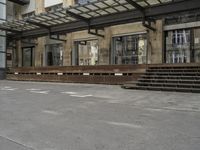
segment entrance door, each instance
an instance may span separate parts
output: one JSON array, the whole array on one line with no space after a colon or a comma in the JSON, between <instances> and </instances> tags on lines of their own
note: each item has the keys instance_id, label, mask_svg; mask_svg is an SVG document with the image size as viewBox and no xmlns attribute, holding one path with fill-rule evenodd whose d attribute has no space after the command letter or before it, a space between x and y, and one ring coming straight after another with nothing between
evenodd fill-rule
<instances>
[{"instance_id":1,"label":"entrance door","mask_svg":"<svg viewBox=\"0 0 200 150\"><path fill-rule=\"evenodd\" d=\"M194 43L194 47L193 45L194 49L193 47L194 53L194 62L199 63L200 63L200 29L194 29L194 33L193 31L194 35L194 41L193 39Z\"/></svg>"},{"instance_id":2,"label":"entrance door","mask_svg":"<svg viewBox=\"0 0 200 150\"><path fill-rule=\"evenodd\" d=\"M91 65L98 65L99 59L99 53L98 40L92 40L88 41L76 41L75 44L75 54L73 54L73 58L75 66L76 65L84 66Z\"/></svg>"},{"instance_id":3,"label":"entrance door","mask_svg":"<svg viewBox=\"0 0 200 150\"><path fill-rule=\"evenodd\" d=\"M26 47L28 48L22 48L22 66L26 67L30 67L33 66L33 59L34 61L33 54L33 49L35 48L31 47Z\"/></svg>"},{"instance_id":4,"label":"entrance door","mask_svg":"<svg viewBox=\"0 0 200 150\"><path fill-rule=\"evenodd\" d=\"M122 64L145 64L146 62L147 56L146 58L147 48L147 43L146 34L143 34L139 35L134 35L122 36L114 37L113 40L113 44L112 59L112 63L115 64L121 65Z\"/></svg>"},{"instance_id":5,"label":"entrance door","mask_svg":"<svg viewBox=\"0 0 200 150\"><path fill-rule=\"evenodd\" d=\"M168 31L166 34L166 63L173 63L171 64L178 63L190 63L191 61L191 52L192 54L191 47L191 30L187 30L183 29L184 30L180 30Z\"/></svg>"}]
</instances>

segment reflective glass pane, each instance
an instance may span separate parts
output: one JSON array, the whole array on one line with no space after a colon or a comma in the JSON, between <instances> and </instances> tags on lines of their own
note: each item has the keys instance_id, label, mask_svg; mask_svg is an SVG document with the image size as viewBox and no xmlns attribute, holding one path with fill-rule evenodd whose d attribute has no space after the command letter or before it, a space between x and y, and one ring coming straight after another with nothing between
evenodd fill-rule
<instances>
[{"instance_id":1,"label":"reflective glass pane","mask_svg":"<svg viewBox=\"0 0 200 150\"><path fill-rule=\"evenodd\" d=\"M6 5L0 3L0 19L6 19Z\"/></svg>"},{"instance_id":2,"label":"reflective glass pane","mask_svg":"<svg viewBox=\"0 0 200 150\"><path fill-rule=\"evenodd\" d=\"M0 68L5 68L5 53L1 53L0 51Z\"/></svg>"},{"instance_id":3,"label":"reflective glass pane","mask_svg":"<svg viewBox=\"0 0 200 150\"><path fill-rule=\"evenodd\" d=\"M52 45L47 45L46 48L46 59L45 57L46 61L46 65L49 66L62 66L63 64L63 45L61 44L50 44Z\"/></svg>"},{"instance_id":4,"label":"reflective glass pane","mask_svg":"<svg viewBox=\"0 0 200 150\"><path fill-rule=\"evenodd\" d=\"M191 52L190 49L190 30L186 30L182 29L184 30L178 30L170 31L166 33L166 63L189 63L191 62L190 57Z\"/></svg>"},{"instance_id":5,"label":"reflective glass pane","mask_svg":"<svg viewBox=\"0 0 200 150\"><path fill-rule=\"evenodd\" d=\"M144 35L128 35L130 36L125 36L117 37L113 38L113 57L114 64L144 64L146 63L146 59L147 43L146 36Z\"/></svg>"},{"instance_id":6,"label":"reflective glass pane","mask_svg":"<svg viewBox=\"0 0 200 150\"><path fill-rule=\"evenodd\" d=\"M0 3L6 3L6 0L0 0Z\"/></svg>"},{"instance_id":7,"label":"reflective glass pane","mask_svg":"<svg viewBox=\"0 0 200 150\"><path fill-rule=\"evenodd\" d=\"M76 45L76 49L77 47L76 52L78 54L76 54L78 62L75 63L82 66L89 65L97 65L99 60L98 61L99 56L98 58L99 51L98 40L92 40L90 41L80 41L75 43Z\"/></svg>"}]
</instances>

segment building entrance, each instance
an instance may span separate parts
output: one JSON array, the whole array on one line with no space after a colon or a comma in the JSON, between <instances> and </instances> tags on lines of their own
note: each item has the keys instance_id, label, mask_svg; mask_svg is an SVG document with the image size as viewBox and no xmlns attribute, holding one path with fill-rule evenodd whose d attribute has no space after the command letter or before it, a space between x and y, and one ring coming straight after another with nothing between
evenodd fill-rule
<instances>
[{"instance_id":1,"label":"building entrance","mask_svg":"<svg viewBox=\"0 0 200 150\"><path fill-rule=\"evenodd\" d=\"M146 63L147 55L147 43L146 34L141 34L137 35L131 35L114 37L113 40L112 60L112 63L115 64L121 65L122 64L144 64Z\"/></svg>"},{"instance_id":2,"label":"building entrance","mask_svg":"<svg viewBox=\"0 0 200 150\"><path fill-rule=\"evenodd\" d=\"M74 64L77 65L83 66L84 65L98 65L99 59L99 51L98 40L91 40L87 41L76 41L75 44L75 52L74 50L75 54L73 55L74 57Z\"/></svg>"},{"instance_id":3,"label":"building entrance","mask_svg":"<svg viewBox=\"0 0 200 150\"><path fill-rule=\"evenodd\" d=\"M170 64L181 63L196 63L200 62L200 29L183 29L179 30L175 30L166 32L166 41L165 45L166 49L165 54L166 63L172 63Z\"/></svg>"},{"instance_id":4,"label":"building entrance","mask_svg":"<svg viewBox=\"0 0 200 150\"><path fill-rule=\"evenodd\" d=\"M34 47L24 47L26 48L22 48L22 66L25 67L29 67L33 66L34 62L34 55L33 50L34 52Z\"/></svg>"}]
</instances>

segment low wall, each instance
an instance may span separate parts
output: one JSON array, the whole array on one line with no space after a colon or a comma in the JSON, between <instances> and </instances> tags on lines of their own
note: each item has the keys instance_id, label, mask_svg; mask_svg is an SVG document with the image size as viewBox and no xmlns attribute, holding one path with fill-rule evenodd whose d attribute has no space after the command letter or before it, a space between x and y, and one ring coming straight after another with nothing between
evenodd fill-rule
<instances>
[{"instance_id":1,"label":"low wall","mask_svg":"<svg viewBox=\"0 0 200 150\"><path fill-rule=\"evenodd\" d=\"M109 65L105 66L78 66L56 67L41 67L19 68L11 68L7 73L7 79L9 80L30 81L38 81L43 82L41 81L60 82L80 83L109 84L123 84L130 81L136 81L139 77L141 75L145 72L146 68L146 65Z\"/></svg>"}]
</instances>

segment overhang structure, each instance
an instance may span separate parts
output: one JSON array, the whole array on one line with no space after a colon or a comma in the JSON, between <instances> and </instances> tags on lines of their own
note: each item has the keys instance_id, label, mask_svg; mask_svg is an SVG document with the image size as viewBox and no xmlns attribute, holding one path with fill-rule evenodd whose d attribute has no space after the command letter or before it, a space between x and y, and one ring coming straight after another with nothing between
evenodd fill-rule
<instances>
[{"instance_id":1,"label":"overhang structure","mask_svg":"<svg viewBox=\"0 0 200 150\"><path fill-rule=\"evenodd\" d=\"M47 12L36 15L27 19L8 21L0 24L0 30L7 31L11 38L14 39L32 38L50 35L55 35L72 32L84 30L88 30L88 33L97 35L104 37L97 32L97 31L109 26L122 24L134 22L142 21L143 25L149 29L154 31L155 29L151 26L154 21L165 16L175 15L179 15L182 13L194 12L200 9L200 0L94 0L84 4L80 4Z\"/></svg>"},{"instance_id":2,"label":"overhang structure","mask_svg":"<svg viewBox=\"0 0 200 150\"><path fill-rule=\"evenodd\" d=\"M7 0L15 3L16 3L20 5L25 5L30 3L30 0Z\"/></svg>"}]
</instances>

